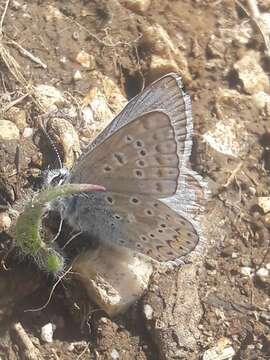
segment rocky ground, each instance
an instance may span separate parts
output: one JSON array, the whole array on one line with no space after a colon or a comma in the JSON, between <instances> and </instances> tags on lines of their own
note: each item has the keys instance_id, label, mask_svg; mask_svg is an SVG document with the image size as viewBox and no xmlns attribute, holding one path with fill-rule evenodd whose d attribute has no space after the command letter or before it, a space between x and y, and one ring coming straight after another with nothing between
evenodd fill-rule
<instances>
[{"instance_id":1,"label":"rocky ground","mask_svg":"<svg viewBox=\"0 0 270 360\"><path fill-rule=\"evenodd\" d=\"M11 0L1 2L0 85L1 114L0 119L0 230L1 259L0 286L0 358L5 359L265 359L270 358L269 309L270 260L269 251L270 203L269 184L270 156L270 108L269 63L270 4L269 0L252 1L117 0L99 1L33 1ZM21 201L39 188L42 171L60 166L54 147L58 148L63 164L70 168L79 153L125 103L151 81L170 71L180 73L192 99L195 133L191 165L207 180L211 194L201 221L205 239L205 251L196 265L189 264L176 271L155 275L143 297L124 314L111 318L96 305L90 302L83 291L79 294L77 284L71 279L63 281L52 291L54 280L40 272L35 266L19 257L8 234L12 219L11 207L17 211ZM69 117L46 119L46 113L52 109L64 111Z\"/></svg>"}]
</instances>

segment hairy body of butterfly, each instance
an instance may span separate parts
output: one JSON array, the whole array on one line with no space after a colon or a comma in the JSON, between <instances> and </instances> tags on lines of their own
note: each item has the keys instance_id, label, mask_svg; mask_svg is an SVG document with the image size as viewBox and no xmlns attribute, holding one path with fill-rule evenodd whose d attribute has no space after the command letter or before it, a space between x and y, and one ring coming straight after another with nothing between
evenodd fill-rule
<instances>
[{"instance_id":1,"label":"hairy body of butterfly","mask_svg":"<svg viewBox=\"0 0 270 360\"><path fill-rule=\"evenodd\" d=\"M130 101L124 109L90 145L85 154L79 159L65 182L77 184L87 183L103 185L107 192L89 194L85 197L76 196L59 202L63 218L67 219L72 227L88 233L90 237L97 239L100 243L109 242L130 248L163 263L178 264L185 260L188 255L199 249L202 242L199 229L188 211L197 205L197 199L205 197L205 185L200 176L188 168L188 163L192 145L192 127L191 104L189 96L184 92L181 80L177 75L172 73L159 79Z\"/></svg>"}]
</instances>

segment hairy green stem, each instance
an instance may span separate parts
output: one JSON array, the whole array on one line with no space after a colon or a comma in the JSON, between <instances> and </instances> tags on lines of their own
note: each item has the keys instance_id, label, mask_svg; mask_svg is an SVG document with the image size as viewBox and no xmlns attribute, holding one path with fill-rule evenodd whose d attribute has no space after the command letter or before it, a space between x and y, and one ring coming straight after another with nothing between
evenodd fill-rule
<instances>
[{"instance_id":1,"label":"hairy green stem","mask_svg":"<svg viewBox=\"0 0 270 360\"><path fill-rule=\"evenodd\" d=\"M48 272L51 272L55 274L63 272L64 266L64 259L62 255L43 241L40 235L40 231L42 219L47 204L58 197L63 197L82 192L105 191L103 187L97 185L85 184L68 184L64 185L61 185L44 190L34 197L26 206L23 212L17 219L14 231L14 237L19 247L23 254L32 256L40 268Z\"/></svg>"}]
</instances>

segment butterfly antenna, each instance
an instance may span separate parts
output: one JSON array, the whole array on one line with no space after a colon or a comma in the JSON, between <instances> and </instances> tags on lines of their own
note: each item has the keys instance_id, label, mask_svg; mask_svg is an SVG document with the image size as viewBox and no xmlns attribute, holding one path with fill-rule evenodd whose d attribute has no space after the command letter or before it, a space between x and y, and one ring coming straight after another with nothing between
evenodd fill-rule
<instances>
[{"instance_id":1,"label":"butterfly antenna","mask_svg":"<svg viewBox=\"0 0 270 360\"><path fill-rule=\"evenodd\" d=\"M57 160L59 166L58 167L62 169L63 167L63 166L59 152L56 146L54 141L52 139L47 130L47 120L49 119L44 119L45 125L45 127L43 122L42 119L39 121L39 125L41 129L46 137L50 145L56 156Z\"/></svg>"}]
</instances>

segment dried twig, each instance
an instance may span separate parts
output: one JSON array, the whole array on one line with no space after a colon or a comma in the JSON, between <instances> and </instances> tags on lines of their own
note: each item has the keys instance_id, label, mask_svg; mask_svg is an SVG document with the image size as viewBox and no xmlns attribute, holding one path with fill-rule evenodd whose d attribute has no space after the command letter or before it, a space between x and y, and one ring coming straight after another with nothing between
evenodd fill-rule
<instances>
[{"instance_id":1,"label":"dried twig","mask_svg":"<svg viewBox=\"0 0 270 360\"><path fill-rule=\"evenodd\" d=\"M2 113L4 113L10 109L12 107L16 105L22 101L23 100L31 94L29 92L25 94L14 100L9 103L4 107L1 110Z\"/></svg>"},{"instance_id":2,"label":"dried twig","mask_svg":"<svg viewBox=\"0 0 270 360\"><path fill-rule=\"evenodd\" d=\"M10 0L7 0L5 6L3 13L1 17L0 24L0 34L2 34L2 29L4 20L9 4Z\"/></svg>"},{"instance_id":3,"label":"dried twig","mask_svg":"<svg viewBox=\"0 0 270 360\"><path fill-rule=\"evenodd\" d=\"M22 357L25 359L30 360L41 359L41 356L38 349L34 346L31 340L21 324L21 323L18 322L13 325L13 330L17 340L18 340L19 344L18 345L22 352L23 352Z\"/></svg>"},{"instance_id":4,"label":"dried twig","mask_svg":"<svg viewBox=\"0 0 270 360\"><path fill-rule=\"evenodd\" d=\"M71 271L72 267L71 265L62 275L61 275L55 283L52 288L49 296L46 302L43 306L39 307L40 308L30 309L24 310L24 312L34 312L44 310L48 305L51 300L53 294L55 289L65 276Z\"/></svg>"},{"instance_id":5,"label":"dried twig","mask_svg":"<svg viewBox=\"0 0 270 360\"><path fill-rule=\"evenodd\" d=\"M222 187L225 188L229 187L235 178L237 173L238 173L241 168L243 164L243 162L240 162L236 167L231 173L231 174L228 178L226 182Z\"/></svg>"},{"instance_id":6,"label":"dried twig","mask_svg":"<svg viewBox=\"0 0 270 360\"><path fill-rule=\"evenodd\" d=\"M247 9L239 0L235 0L237 5L243 10L256 27L261 35L266 49L266 55L270 57L270 41L269 34L266 29L261 17L261 14L257 5L257 4L256 0L247 0L249 8L249 12Z\"/></svg>"},{"instance_id":7,"label":"dried twig","mask_svg":"<svg viewBox=\"0 0 270 360\"><path fill-rule=\"evenodd\" d=\"M20 44L13 40L12 40L8 42L11 43L9 44L16 46L14 47L18 48L21 54L22 55L29 58L31 60L41 66L42 68L47 69L47 65L43 62L37 57L35 56L27 50L20 45Z\"/></svg>"}]
</instances>

